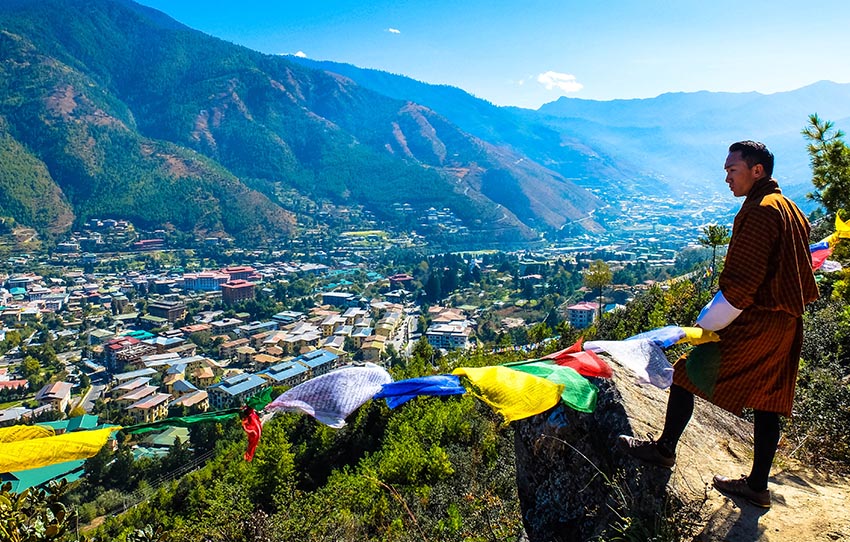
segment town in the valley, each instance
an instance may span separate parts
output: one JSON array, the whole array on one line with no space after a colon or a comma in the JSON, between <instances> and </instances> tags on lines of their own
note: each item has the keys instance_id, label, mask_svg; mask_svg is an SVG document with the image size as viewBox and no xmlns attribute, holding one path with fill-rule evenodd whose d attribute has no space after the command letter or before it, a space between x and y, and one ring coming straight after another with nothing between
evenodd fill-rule
<instances>
[{"instance_id":1,"label":"town in the valley","mask_svg":"<svg viewBox=\"0 0 850 542\"><path fill-rule=\"evenodd\" d=\"M649 231L622 227L619 239L601 237L577 239L569 245L543 244L533 250L451 252L427 255L425 237L372 229L347 230L336 237L333 249L327 251L327 236L306 234L286 247L245 251L223 236L195 239L191 248L178 246L186 241L163 230L144 232L122 219L90 219L82 229L46 250L21 251L21 234L5 236L0 312L0 427L33 422L50 426L58 433L107 425L132 425L237 406L267 388L286 389L349 363L404 364L415 348L427 348L436 357L455 350L524 348L565 328L580 329L592 324L601 311L617 310L638 291L694 263L676 261L679 253L695 251L700 224L672 220ZM18 492L60 476L72 480L85 474L82 460L53 467L0 475ZM188 440L188 428L170 427L164 433L133 442L133 457L163 457L174 443ZM600 260L610 267L612 278L602 297L582 283L588 263ZM423 220L422 227L449 229L455 225L450 212L433 210Z\"/></svg>"}]
</instances>

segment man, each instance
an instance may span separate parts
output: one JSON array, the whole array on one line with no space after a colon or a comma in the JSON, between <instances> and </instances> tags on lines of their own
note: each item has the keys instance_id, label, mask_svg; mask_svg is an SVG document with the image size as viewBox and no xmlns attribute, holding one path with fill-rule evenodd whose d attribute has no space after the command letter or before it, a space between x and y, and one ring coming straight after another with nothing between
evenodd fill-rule
<instances>
[{"instance_id":1,"label":"man","mask_svg":"<svg viewBox=\"0 0 850 542\"><path fill-rule=\"evenodd\" d=\"M675 364L674 382L670 390L663 433L658 440L641 440L621 434L618 442L629 454L645 462L669 468L675 464L676 446L692 415L695 394L737 415L746 407L754 409L754 455L751 473L736 480L716 475L713 482L717 490L741 497L760 507L769 508L771 503L767 482L780 435L779 415L790 416L792 407L802 341L802 314L806 305L818 298L818 292L812 271L809 245L810 224L793 202L782 195L777 183L772 177L774 156L763 144L751 140L731 144L725 165L726 181L734 195L746 198L735 218L724 267L719 279L719 291L698 317L697 326L718 332L721 342L701 345Z\"/></svg>"}]
</instances>

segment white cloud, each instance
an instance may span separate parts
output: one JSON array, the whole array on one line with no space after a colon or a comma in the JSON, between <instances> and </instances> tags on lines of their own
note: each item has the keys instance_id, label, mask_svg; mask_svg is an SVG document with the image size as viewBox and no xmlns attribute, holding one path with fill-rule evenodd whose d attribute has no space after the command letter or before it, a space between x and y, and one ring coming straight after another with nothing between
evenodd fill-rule
<instances>
[{"instance_id":1,"label":"white cloud","mask_svg":"<svg viewBox=\"0 0 850 542\"><path fill-rule=\"evenodd\" d=\"M401 32L401 31L395 28L389 27L386 31L393 34L400 34Z\"/></svg>"},{"instance_id":2,"label":"white cloud","mask_svg":"<svg viewBox=\"0 0 850 542\"><path fill-rule=\"evenodd\" d=\"M577 92L583 88L583 85L577 81L574 75L555 72L553 71L548 71L537 76L537 81L545 86L548 91L556 88L566 93Z\"/></svg>"},{"instance_id":3,"label":"white cloud","mask_svg":"<svg viewBox=\"0 0 850 542\"><path fill-rule=\"evenodd\" d=\"M307 54L300 50L298 52L294 53L294 56L301 58L307 58Z\"/></svg>"}]
</instances>

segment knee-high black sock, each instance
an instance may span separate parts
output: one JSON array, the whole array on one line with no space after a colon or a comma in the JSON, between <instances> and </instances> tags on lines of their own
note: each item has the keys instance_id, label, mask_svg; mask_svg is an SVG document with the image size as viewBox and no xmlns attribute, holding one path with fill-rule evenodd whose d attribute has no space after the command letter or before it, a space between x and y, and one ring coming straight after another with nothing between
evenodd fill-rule
<instances>
[{"instance_id":1,"label":"knee-high black sock","mask_svg":"<svg viewBox=\"0 0 850 542\"><path fill-rule=\"evenodd\" d=\"M673 384L670 389L663 432L658 441L659 446L663 452L669 452L669 455L674 455L679 440L691 418L694 407L694 394L675 384Z\"/></svg>"},{"instance_id":2,"label":"knee-high black sock","mask_svg":"<svg viewBox=\"0 0 850 542\"><path fill-rule=\"evenodd\" d=\"M754 415L754 458L751 472L747 479L749 487L756 491L761 491L767 488L768 479L773 460L776 452L780 436L780 422L778 413L755 410Z\"/></svg>"}]
</instances>

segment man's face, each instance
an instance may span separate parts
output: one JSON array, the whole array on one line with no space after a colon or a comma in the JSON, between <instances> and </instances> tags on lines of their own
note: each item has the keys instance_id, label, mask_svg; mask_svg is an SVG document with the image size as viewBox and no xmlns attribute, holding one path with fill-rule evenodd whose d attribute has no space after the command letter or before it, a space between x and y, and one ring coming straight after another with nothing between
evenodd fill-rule
<instances>
[{"instance_id":1,"label":"man's face","mask_svg":"<svg viewBox=\"0 0 850 542\"><path fill-rule=\"evenodd\" d=\"M726 171L726 181L735 197L747 196L755 182L764 176L764 170L762 164L757 164L750 169L747 164L742 158L740 150L728 154L724 168Z\"/></svg>"}]
</instances>

